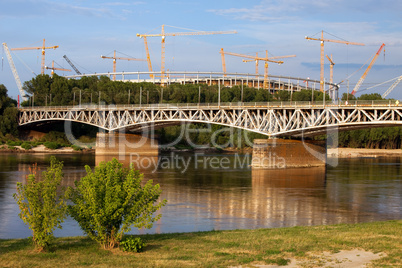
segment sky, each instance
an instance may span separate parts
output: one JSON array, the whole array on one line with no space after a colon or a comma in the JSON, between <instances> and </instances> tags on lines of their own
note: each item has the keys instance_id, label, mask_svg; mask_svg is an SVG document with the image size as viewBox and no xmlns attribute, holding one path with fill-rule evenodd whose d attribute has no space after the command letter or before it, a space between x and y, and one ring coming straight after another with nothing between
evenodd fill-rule
<instances>
[{"instance_id":1,"label":"sky","mask_svg":"<svg viewBox=\"0 0 402 268\"><path fill-rule=\"evenodd\" d=\"M161 25L165 25L165 32L206 31L237 31L237 34L205 35L166 37L166 69L173 71L222 71L220 49L231 52L253 55L257 52L263 56L268 49L269 56L297 55L296 57L283 59L284 64L269 63L269 74L315 79L320 80L320 41L305 40L305 36L320 38L321 31L324 31L324 38L362 43L366 46L348 45L330 42L323 43L325 55L332 55L334 63L334 83L341 83L340 94L351 91L382 44L385 43L385 53L381 52L356 95L371 93L383 94L402 73L402 1L394 0L375 1L347 0L256 0L241 1L233 0L213 1L209 0L197 1L161 1L55 0L0 0L0 41L7 44L9 48L30 47L41 47L45 38L47 46L59 46L59 48L46 50L45 66L50 66L55 61L55 67L72 69L62 56L67 56L82 73L92 73L113 72L112 59L101 59L101 55L112 56L115 49L118 57L145 59L146 55L143 41L136 34L161 33ZM41 72L41 50L36 50L11 51L14 62L22 82L28 81ZM16 99L19 93L5 53L2 48L2 66L0 74L0 83L7 87L9 95ZM255 63L244 63L240 57L226 56L226 72L255 73ZM149 37L148 41L153 70L160 70L161 54L161 37ZM117 71L148 71L146 61L135 61L117 60ZM402 82L387 97L402 99ZM329 81L329 62L325 58L325 79ZM54 71L59 75L74 75L74 72ZM258 71L263 74L263 63ZM50 69L44 73L50 74Z\"/></svg>"}]
</instances>

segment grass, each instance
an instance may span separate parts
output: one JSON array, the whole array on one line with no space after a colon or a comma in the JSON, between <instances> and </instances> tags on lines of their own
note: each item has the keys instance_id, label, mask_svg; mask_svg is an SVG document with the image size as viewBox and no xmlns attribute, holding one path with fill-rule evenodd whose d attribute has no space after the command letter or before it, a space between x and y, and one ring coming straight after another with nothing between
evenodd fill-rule
<instances>
[{"instance_id":1,"label":"grass","mask_svg":"<svg viewBox=\"0 0 402 268\"><path fill-rule=\"evenodd\" d=\"M342 250L361 249L375 253L385 253L384 257L371 263L373 267L402 267L402 220L391 221L354 224L345 224L325 226L223 231L144 235L139 235L147 244L143 253L127 253L117 249L110 251L102 250L99 245L85 237L56 238L47 253L36 253L29 239L20 239L0 240L0 267L56 267L60 266L71 267L188 267L219 267L238 266L249 267L253 265L270 264L287 265L292 257L304 262L315 261L316 255L324 251L335 252Z\"/></svg>"}]
</instances>

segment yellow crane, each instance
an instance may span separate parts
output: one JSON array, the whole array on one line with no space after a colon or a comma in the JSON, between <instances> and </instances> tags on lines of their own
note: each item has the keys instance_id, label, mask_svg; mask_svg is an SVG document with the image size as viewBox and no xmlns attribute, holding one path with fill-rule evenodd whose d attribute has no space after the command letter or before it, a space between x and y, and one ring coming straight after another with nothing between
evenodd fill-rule
<instances>
[{"instance_id":1,"label":"yellow crane","mask_svg":"<svg viewBox=\"0 0 402 268\"><path fill-rule=\"evenodd\" d=\"M267 89L268 87L268 62L272 62L280 64L281 64L285 63L282 61L277 61L274 59L293 57L297 56L296 55L278 56L272 57L268 57L268 53L266 50L266 57L261 57L248 55L244 54L229 52L224 51L222 47L220 52L222 56L222 63L224 63L224 54L229 55L245 58L251 59L257 61L263 61L265 62L264 81L264 88ZM223 72L226 73L226 65L223 65ZM256 71L258 75L258 65L256 65Z\"/></svg>"},{"instance_id":2,"label":"yellow crane","mask_svg":"<svg viewBox=\"0 0 402 268\"><path fill-rule=\"evenodd\" d=\"M364 46L364 44L362 43L352 42L339 40L325 39L324 38L324 31L321 31L321 38L317 38L307 37L306 35L305 39L310 40L320 41L321 43L321 48L320 67L320 89L323 93L324 87L324 42L331 42L344 44L349 45L357 45Z\"/></svg>"},{"instance_id":3,"label":"yellow crane","mask_svg":"<svg viewBox=\"0 0 402 268\"><path fill-rule=\"evenodd\" d=\"M243 62L250 62L255 61L255 67L256 73L258 76L259 72L259 59L248 59L250 60L243 59ZM268 52L266 49L266 57L264 57L272 60L275 59L279 59L292 57L296 57L296 55L277 56L269 57L268 56ZM256 52L256 58L258 58L258 52Z\"/></svg>"},{"instance_id":4,"label":"yellow crane","mask_svg":"<svg viewBox=\"0 0 402 268\"><path fill-rule=\"evenodd\" d=\"M204 35L225 34L234 34L238 32L234 31L204 31L186 32L166 33L165 30L165 25L161 25L161 33L159 34L138 34L137 32L137 37L143 38L144 39L144 43L147 56L148 66L149 71L152 72L152 66L149 54L149 51L147 41L147 37L161 37L161 79L165 78L164 77L165 69L165 40L167 36L178 36L199 35Z\"/></svg>"},{"instance_id":5,"label":"yellow crane","mask_svg":"<svg viewBox=\"0 0 402 268\"><path fill-rule=\"evenodd\" d=\"M335 64L332 59L332 53L330 58L327 54L326 56L328 60L330 63L330 82L332 85L333 81L333 68Z\"/></svg>"},{"instance_id":6,"label":"yellow crane","mask_svg":"<svg viewBox=\"0 0 402 268\"><path fill-rule=\"evenodd\" d=\"M9 49L13 51L22 50L42 50L42 54L41 69L41 74L44 74L45 66L45 50L48 49L55 49L59 47L60 46L54 46L46 47L45 44L45 39L43 39L43 43L42 47L31 47L13 48Z\"/></svg>"},{"instance_id":7,"label":"yellow crane","mask_svg":"<svg viewBox=\"0 0 402 268\"><path fill-rule=\"evenodd\" d=\"M130 58L124 57L116 57L116 50L114 50L114 55L113 57L103 56L101 54L101 58L106 59L113 59L113 73L117 72L116 71L116 61L117 59L121 60L136 61L145 61L145 59ZM115 73L113 76L113 81L115 81L116 77Z\"/></svg>"},{"instance_id":8,"label":"yellow crane","mask_svg":"<svg viewBox=\"0 0 402 268\"><path fill-rule=\"evenodd\" d=\"M351 93L353 95L358 91L361 85L366 77L372 66L374 64L378 57L381 52L381 51L385 45L384 42L374 56L372 60L365 71L361 78L360 78L358 82L355 86Z\"/></svg>"},{"instance_id":9,"label":"yellow crane","mask_svg":"<svg viewBox=\"0 0 402 268\"><path fill-rule=\"evenodd\" d=\"M259 73L259 60L249 59L248 60L244 59L243 58L243 62L250 62L255 61L255 71L258 76ZM256 57L258 57L258 52L256 52ZM267 51L266 52L267 54Z\"/></svg>"},{"instance_id":10,"label":"yellow crane","mask_svg":"<svg viewBox=\"0 0 402 268\"><path fill-rule=\"evenodd\" d=\"M52 61L52 67L45 66L45 69L50 69L51 71L51 76L52 78L54 74L54 70L65 71L71 71L70 69L58 68L54 67L54 61Z\"/></svg>"}]
</instances>

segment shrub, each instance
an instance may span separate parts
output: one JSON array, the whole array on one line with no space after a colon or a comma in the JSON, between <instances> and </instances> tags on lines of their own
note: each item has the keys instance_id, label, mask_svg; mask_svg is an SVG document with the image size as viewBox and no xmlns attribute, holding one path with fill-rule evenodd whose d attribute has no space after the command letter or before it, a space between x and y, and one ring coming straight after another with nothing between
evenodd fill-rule
<instances>
[{"instance_id":1,"label":"shrub","mask_svg":"<svg viewBox=\"0 0 402 268\"><path fill-rule=\"evenodd\" d=\"M49 149L53 149L54 150L59 148L60 146L60 144L56 142L52 142L48 141L46 142L44 142L44 146Z\"/></svg>"},{"instance_id":2,"label":"shrub","mask_svg":"<svg viewBox=\"0 0 402 268\"><path fill-rule=\"evenodd\" d=\"M70 146L74 149L73 150L77 151L81 151L83 149L81 147L76 145L74 145Z\"/></svg>"},{"instance_id":3,"label":"shrub","mask_svg":"<svg viewBox=\"0 0 402 268\"><path fill-rule=\"evenodd\" d=\"M20 141L15 141L9 140L11 141L7 141L7 145L9 146L16 147L14 146L19 146L23 143Z\"/></svg>"},{"instance_id":4,"label":"shrub","mask_svg":"<svg viewBox=\"0 0 402 268\"><path fill-rule=\"evenodd\" d=\"M40 251L45 250L53 238L53 232L56 227L62 229L61 224L66 216L67 206L68 192L63 189L60 192L58 188L60 186L63 175L62 171L63 163L57 160L52 155L50 165L46 172L42 172L42 181L37 177L37 166L35 165L30 169L31 173L27 177L27 182L25 185L21 183L17 183L17 192L13 195L19 206L20 210L19 217L27 224L32 231L35 247Z\"/></svg>"},{"instance_id":5,"label":"shrub","mask_svg":"<svg viewBox=\"0 0 402 268\"><path fill-rule=\"evenodd\" d=\"M124 233L130 231L132 226L139 228L151 228L154 222L159 219L162 215L152 216L155 212L165 205L166 200L162 200L159 204L154 205L161 193L161 191L158 184L152 186L152 180L150 180L142 186L143 174L131 167L126 169L115 158L108 162L102 162L92 170L89 166L85 166L87 174L86 176L75 182L75 189L72 189L72 195L71 200L74 205L69 205L69 213L78 223L83 231L92 239L96 241L105 249L110 249L116 247L121 240Z\"/></svg>"},{"instance_id":6,"label":"shrub","mask_svg":"<svg viewBox=\"0 0 402 268\"><path fill-rule=\"evenodd\" d=\"M139 237L134 238L132 237L128 237L120 243L120 247L121 247L123 251L132 252L142 252L144 248L146 245L144 241Z\"/></svg>"},{"instance_id":7,"label":"shrub","mask_svg":"<svg viewBox=\"0 0 402 268\"><path fill-rule=\"evenodd\" d=\"M33 146L29 143L27 142L25 142L21 144L21 148L25 149L26 150L32 149Z\"/></svg>"}]
</instances>

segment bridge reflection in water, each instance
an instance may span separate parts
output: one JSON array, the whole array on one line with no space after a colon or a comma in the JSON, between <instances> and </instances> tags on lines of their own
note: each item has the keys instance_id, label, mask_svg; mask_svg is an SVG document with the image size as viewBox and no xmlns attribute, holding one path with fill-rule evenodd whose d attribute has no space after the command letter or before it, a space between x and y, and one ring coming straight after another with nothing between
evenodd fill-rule
<instances>
[{"instance_id":1,"label":"bridge reflection in water","mask_svg":"<svg viewBox=\"0 0 402 268\"><path fill-rule=\"evenodd\" d=\"M151 163L148 168L142 168L145 180L152 179L155 183L159 183L163 192L161 198L168 199L168 204L161 209L162 217L151 230L132 230L132 233L188 232L195 231L264 228L303 225L314 225L363 222L367 221L392 219L400 216L400 198L385 198L400 192L400 186L394 179L398 171L395 166L387 166L387 173L391 175L382 181L366 178L377 177L381 169L367 169L371 162L380 161L375 159L357 166L345 162L336 168L306 168L275 170L252 170L248 165L251 155L185 154L181 153L156 157L142 157L133 159L129 157L122 161L127 167L131 162L144 165ZM0 208L6 223L8 218L16 222L12 225L0 227L0 233L11 233L15 237L29 237L30 231L18 218L18 208L11 196L15 191L15 179L19 176L18 182L23 180L23 174L27 174L32 163L38 162L42 170L48 165L48 159L39 155L19 157L14 170L20 170L9 178L14 178L9 186L3 186L5 196L0 194L0 199L7 210ZM59 158L65 162L63 186L72 186L74 181L85 175L83 165L88 164L92 167L102 161L109 161L112 156L75 156L76 160L71 156L66 155ZM73 236L82 234L75 222L71 219L67 219L62 230L57 231L57 236ZM155 166L163 157L188 163L186 168L173 165ZM225 163L223 167L203 164L208 161L217 160L209 163ZM364 179L356 178L356 172L367 174ZM396 174L389 172L395 169ZM374 195L378 190L380 195Z\"/></svg>"}]
</instances>

